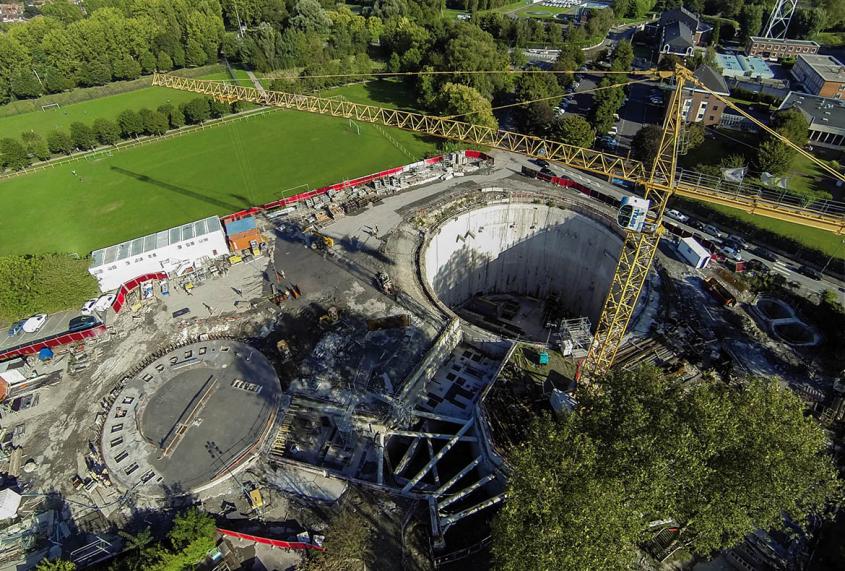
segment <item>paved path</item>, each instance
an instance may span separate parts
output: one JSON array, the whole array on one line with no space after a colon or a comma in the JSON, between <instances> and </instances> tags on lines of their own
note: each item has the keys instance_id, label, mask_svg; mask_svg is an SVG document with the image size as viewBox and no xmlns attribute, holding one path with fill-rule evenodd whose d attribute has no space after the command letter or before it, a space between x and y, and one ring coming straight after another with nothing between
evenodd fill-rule
<instances>
[{"instance_id":1,"label":"paved path","mask_svg":"<svg viewBox=\"0 0 845 571\"><path fill-rule=\"evenodd\" d=\"M248 70L246 73L256 89L262 96L266 96L266 92L263 86L253 72Z\"/></svg>"}]
</instances>

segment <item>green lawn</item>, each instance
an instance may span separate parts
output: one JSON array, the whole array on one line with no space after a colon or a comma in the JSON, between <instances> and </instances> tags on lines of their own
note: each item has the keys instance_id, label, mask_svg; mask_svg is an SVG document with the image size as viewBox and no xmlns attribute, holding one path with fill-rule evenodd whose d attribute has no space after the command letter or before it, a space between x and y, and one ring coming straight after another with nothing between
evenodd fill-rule
<instances>
[{"instance_id":1,"label":"green lawn","mask_svg":"<svg viewBox=\"0 0 845 571\"><path fill-rule=\"evenodd\" d=\"M545 6L538 4L535 5L531 4L523 7L516 11L514 15L521 17L529 17L539 19L555 19L557 14L575 14L578 10L575 8L565 8L550 6Z\"/></svg>"},{"instance_id":2,"label":"green lawn","mask_svg":"<svg viewBox=\"0 0 845 571\"><path fill-rule=\"evenodd\" d=\"M845 259L845 244L843 244L843 237L821 230L746 213L736 209L719 205L706 204L706 207L722 214L752 225L793 239L810 248L822 251L827 255Z\"/></svg>"},{"instance_id":3,"label":"green lawn","mask_svg":"<svg viewBox=\"0 0 845 571\"><path fill-rule=\"evenodd\" d=\"M394 108L411 111L418 111L414 94L401 80L377 80L365 83L361 83L323 90L318 95L322 97L339 97L352 102L388 108Z\"/></svg>"},{"instance_id":4,"label":"green lawn","mask_svg":"<svg viewBox=\"0 0 845 571\"><path fill-rule=\"evenodd\" d=\"M138 110L145 108L154 109L166 102L177 104L195 98L196 94L159 87L146 87L137 90L76 103L44 111L36 111L8 116L0 117L0 131L4 136L19 137L22 132L32 130L45 136L50 131L57 128L68 131L71 123L78 121L91 125L95 119L102 117L115 119L120 112L127 109ZM230 79L229 73L224 72L205 75L202 79ZM239 70L235 74L240 78L247 78L246 73Z\"/></svg>"},{"instance_id":5,"label":"green lawn","mask_svg":"<svg viewBox=\"0 0 845 571\"><path fill-rule=\"evenodd\" d=\"M845 46L845 32L821 32L814 36L813 40L822 45L828 47L840 47Z\"/></svg>"},{"instance_id":6,"label":"green lawn","mask_svg":"<svg viewBox=\"0 0 845 571\"><path fill-rule=\"evenodd\" d=\"M91 250L210 215L220 215L295 193L374 172L411 161L371 125L358 122L359 136L346 120L292 111L275 111L265 115L125 151L94 161L78 161L0 182L0 254L73 251L86 256ZM389 129L391 136L418 158L435 149L434 144L407 132Z\"/></svg>"}]
</instances>

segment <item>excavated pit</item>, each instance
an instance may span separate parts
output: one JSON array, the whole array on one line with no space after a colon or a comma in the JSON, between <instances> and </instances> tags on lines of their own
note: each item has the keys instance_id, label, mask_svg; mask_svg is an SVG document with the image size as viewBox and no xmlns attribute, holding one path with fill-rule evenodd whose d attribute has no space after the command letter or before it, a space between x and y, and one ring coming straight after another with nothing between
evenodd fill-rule
<instances>
[{"instance_id":1,"label":"excavated pit","mask_svg":"<svg viewBox=\"0 0 845 571\"><path fill-rule=\"evenodd\" d=\"M543 204L523 203L502 203L483 207L449 218L432 232L422 252L422 275L435 296L459 316L499 334L545 341L548 331L544 327L547 320L559 317L588 317L593 325L597 322L612 279L623 241L606 220L571 210Z\"/></svg>"}]
</instances>

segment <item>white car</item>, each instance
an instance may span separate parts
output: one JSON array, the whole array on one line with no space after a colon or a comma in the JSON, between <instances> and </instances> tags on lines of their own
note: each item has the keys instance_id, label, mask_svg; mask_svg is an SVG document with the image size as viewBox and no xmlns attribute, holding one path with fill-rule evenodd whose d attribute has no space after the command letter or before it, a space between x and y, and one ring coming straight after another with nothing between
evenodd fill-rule
<instances>
[{"instance_id":1,"label":"white car","mask_svg":"<svg viewBox=\"0 0 845 571\"><path fill-rule=\"evenodd\" d=\"M22 327L23 331L28 333L32 333L36 332L43 326L47 319L47 314L38 314L31 317L25 321Z\"/></svg>"},{"instance_id":2,"label":"white car","mask_svg":"<svg viewBox=\"0 0 845 571\"><path fill-rule=\"evenodd\" d=\"M689 217L674 209L666 210L666 215L674 219L683 223L687 222L689 219Z\"/></svg>"},{"instance_id":3,"label":"white car","mask_svg":"<svg viewBox=\"0 0 845 571\"><path fill-rule=\"evenodd\" d=\"M618 128L617 126L613 126L608 132L608 135L612 136L616 136L618 133Z\"/></svg>"},{"instance_id":4,"label":"white car","mask_svg":"<svg viewBox=\"0 0 845 571\"><path fill-rule=\"evenodd\" d=\"M115 294L105 294L96 300L94 307L95 310L100 312L108 310L110 308L116 297Z\"/></svg>"},{"instance_id":5,"label":"white car","mask_svg":"<svg viewBox=\"0 0 845 571\"><path fill-rule=\"evenodd\" d=\"M83 315L89 315L95 310L95 306L97 301L97 297L93 299L90 299L84 303L79 312Z\"/></svg>"}]
</instances>

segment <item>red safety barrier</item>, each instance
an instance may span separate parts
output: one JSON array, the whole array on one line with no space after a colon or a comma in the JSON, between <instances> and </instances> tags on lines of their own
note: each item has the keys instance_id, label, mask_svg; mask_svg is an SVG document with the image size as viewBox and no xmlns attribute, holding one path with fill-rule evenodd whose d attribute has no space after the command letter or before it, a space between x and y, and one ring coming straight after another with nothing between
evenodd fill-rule
<instances>
[{"instance_id":1,"label":"red safety barrier","mask_svg":"<svg viewBox=\"0 0 845 571\"><path fill-rule=\"evenodd\" d=\"M326 193L330 191L338 191L353 187L362 185L398 174L419 166L429 166L444 161L446 156L440 155L411 164L389 169L376 173L349 180L298 194L246 209L221 217L223 222L236 220L259 213L263 211L286 207L297 203ZM465 150L466 158L488 160L493 158L479 151Z\"/></svg>"},{"instance_id":2,"label":"red safety barrier","mask_svg":"<svg viewBox=\"0 0 845 571\"><path fill-rule=\"evenodd\" d=\"M112 304L112 308L117 314L125 303L126 297L134 288L147 281L154 280L162 280L167 279L167 274L164 272L156 272L142 275L124 283L119 289Z\"/></svg>"},{"instance_id":3,"label":"red safety barrier","mask_svg":"<svg viewBox=\"0 0 845 571\"><path fill-rule=\"evenodd\" d=\"M325 548L313 544L295 541L287 541L267 538L218 528L217 531L222 535L273 546L287 549L304 550L310 550L325 551Z\"/></svg>"},{"instance_id":4,"label":"red safety barrier","mask_svg":"<svg viewBox=\"0 0 845 571\"><path fill-rule=\"evenodd\" d=\"M95 326L84 330L72 332L65 332L17 346L0 353L0 361L27 355L37 354L42 348L53 348L57 347L96 336L106 331L106 327L102 322Z\"/></svg>"}]
</instances>

